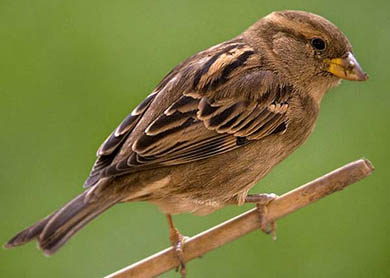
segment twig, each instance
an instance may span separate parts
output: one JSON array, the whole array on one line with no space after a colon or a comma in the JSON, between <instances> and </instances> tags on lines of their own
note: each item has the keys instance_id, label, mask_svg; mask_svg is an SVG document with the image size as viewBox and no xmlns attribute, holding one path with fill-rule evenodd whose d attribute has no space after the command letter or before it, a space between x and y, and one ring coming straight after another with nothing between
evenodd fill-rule
<instances>
[{"instance_id":1,"label":"twig","mask_svg":"<svg viewBox=\"0 0 390 278\"><path fill-rule=\"evenodd\" d=\"M328 195L343 189L347 186L360 180L366 177L372 173L374 168L370 161L365 159L360 159L333 171L317 179L295 189L281 196L273 201L268 205L267 222L274 221L283 217ZM186 240L184 248L184 258L186 262L201 256L210 251L255 230L259 229L260 223L257 210L252 209L238 216ZM158 275L177 267L178 261L171 247L133 264L114 273L105 277L107 278L150 277Z\"/></svg>"}]
</instances>

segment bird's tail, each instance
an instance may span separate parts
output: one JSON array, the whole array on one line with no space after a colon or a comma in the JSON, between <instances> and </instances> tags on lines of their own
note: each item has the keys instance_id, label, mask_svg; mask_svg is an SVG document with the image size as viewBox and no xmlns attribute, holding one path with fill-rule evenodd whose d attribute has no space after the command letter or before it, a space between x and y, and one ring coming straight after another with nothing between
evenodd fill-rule
<instances>
[{"instance_id":1,"label":"bird's tail","mask_svg":"<svg viewBox=\"0 0 390 278\"><path fill-rule=\"evenodd\" d=\"M6 248L10 248L22 245L34 239L38 240L39 247L43 250L46 255L50 255L54 253L63 245L78 231L93 219L120 200L113 198L106 198L100 197L90 200L87 195L89 191L86 191L72 200L63 207L35 224L27 228L16 235L3 246Z\"/></svg>"}]
</instances>

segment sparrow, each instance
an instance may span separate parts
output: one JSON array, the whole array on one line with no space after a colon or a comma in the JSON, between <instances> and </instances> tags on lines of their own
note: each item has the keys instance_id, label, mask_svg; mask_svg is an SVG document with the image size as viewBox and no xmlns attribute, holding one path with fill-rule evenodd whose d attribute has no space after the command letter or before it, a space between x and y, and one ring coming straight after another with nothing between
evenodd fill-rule
<instances>
[{"instance_id":1,"label":"sparrow","mask_svg":"<svg viewBox=\"0 0 390 278\"><path fill-rule=\"evenodd\" d=\"M187 213L206 215L229 204L258 203L259 211L264 214L264 207L276 197L271 194L248 194L249 190L278 164L306 141L313 129L319 113L322 98L329 89L339 84L341 80L364 81L369 77L362 70L353 53L351 45L346 36L332 23L320 16L308 12L287 10L272 13L260 19L238 36L202 51L185 60L168 73L158 85L119 125L103 143L97 152L97 159L84 185L86 190L57 211L17 234L4 246L9 249L35 239L45 254L50 255L55 252L86 224L113 205L125 202L146 201L157 205L167 216L170 232L170 240L175 249L182 275L185 276L185 263L183 259L184 238L175 227L172 220L172 214ZM266 230L264 222L261 229Z\"/></svg>"}]
</instances>

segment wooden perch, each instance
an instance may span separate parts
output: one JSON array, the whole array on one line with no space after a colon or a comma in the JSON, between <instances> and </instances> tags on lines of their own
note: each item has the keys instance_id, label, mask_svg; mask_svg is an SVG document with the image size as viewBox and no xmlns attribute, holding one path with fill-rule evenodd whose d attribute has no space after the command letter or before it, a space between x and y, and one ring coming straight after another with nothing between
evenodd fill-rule
<instances>
[{"instance_id":1,"label":"wooden perch","mask_svg":"<svg viewBox=\"0 0 390 278\"><path fill-rule=\"evenodd\" d=\"M268 205L267 222L275 221L330 194L343 189L347 186L360 180L366 177L372 173L374 168L370 161L365 159L360 159L333 171L317 179L286 193L273 201ZM260 225L259 216L256 207L238 216L186 240L184 247L184 258L186 262L201 256L210 251L253 231L259 229ZM153 277L177 267L178 261L172 248L170 247L105 277L107 278Z\"/></svg>"}]
</instances>

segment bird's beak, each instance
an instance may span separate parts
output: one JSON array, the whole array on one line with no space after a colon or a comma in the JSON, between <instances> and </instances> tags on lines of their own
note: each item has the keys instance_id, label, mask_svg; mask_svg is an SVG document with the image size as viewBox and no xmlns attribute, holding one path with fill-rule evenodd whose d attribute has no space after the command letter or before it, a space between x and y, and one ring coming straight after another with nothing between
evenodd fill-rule
<instances>
[{"instance_id":1,"label":"bird's beak","mask_svg":"<svg viewBox=\"0 0 390 278\"><path fill-rule=\"evenodd\" d=\"M359 81L365 81L368 79L368 75L365 73L363 71L353 54L349 52L347 57L343 58L325 59L324 61L327 65L327 71L338 77L346 80Z\"/></svg>"}]
</instances>

